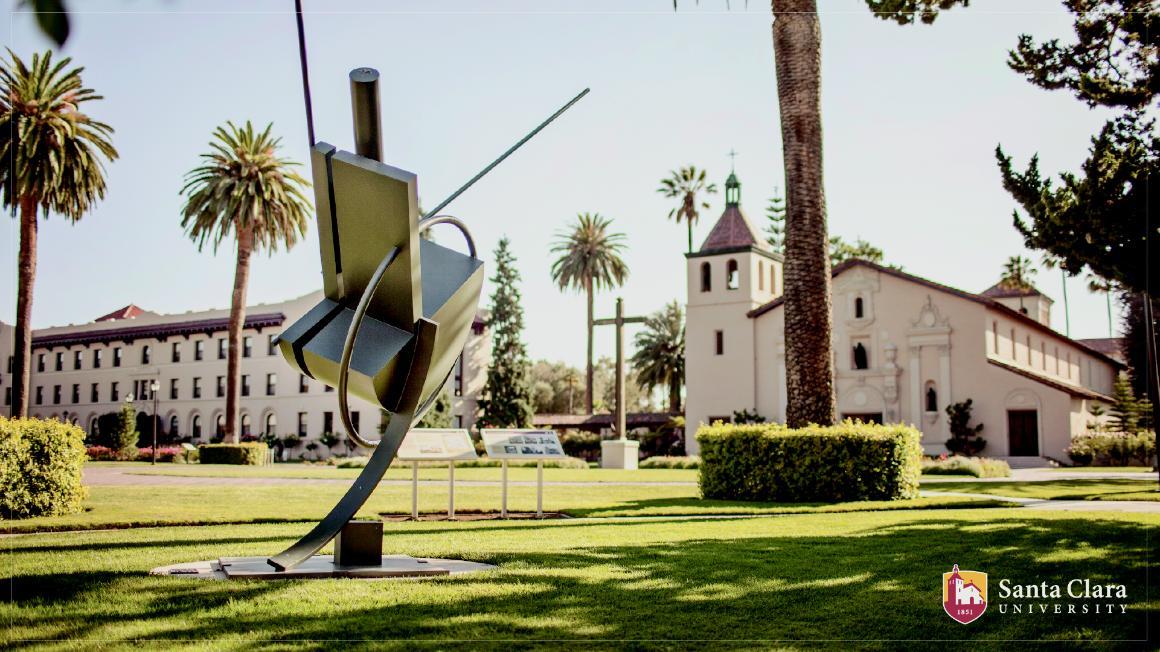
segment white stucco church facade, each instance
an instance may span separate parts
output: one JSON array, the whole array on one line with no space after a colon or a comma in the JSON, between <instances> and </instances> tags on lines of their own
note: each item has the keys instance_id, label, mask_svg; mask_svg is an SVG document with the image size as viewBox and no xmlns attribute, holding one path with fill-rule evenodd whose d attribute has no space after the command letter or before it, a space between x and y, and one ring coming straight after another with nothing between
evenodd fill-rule
<instances>
[{"instance_id":1,"label":"white stucco church facade","mask_svg":"<svg viewBox=\"0 0 1160 652\"><path fill-rule=\"evenodd\" d=\"M1092 405L1109 405L1113 382L1123 364L1082 341L1070 339L1050 327L1051 300L1037 290L1013 291L998 285L976 295L894 269L853 259L833 268L833 360L839 417L914 424L923 432L924 449L931 454L946 452L944 443L950 436L945 407L972 398L974 423L984 424L985 456L1009 458L1050 458L1063 461L1072 435L1083 431L1092 419ZM726 208L699 250L687 255L686 416L690 434L699 424L730 420L737 411L755 412L767 421L784 422L786 410L785 335L783 325L783 263L740 210L740 185L732 174L726 185ZM697 443L690 435L687 445L691 454L697 453Z\"/></svg>"}]
</instances>

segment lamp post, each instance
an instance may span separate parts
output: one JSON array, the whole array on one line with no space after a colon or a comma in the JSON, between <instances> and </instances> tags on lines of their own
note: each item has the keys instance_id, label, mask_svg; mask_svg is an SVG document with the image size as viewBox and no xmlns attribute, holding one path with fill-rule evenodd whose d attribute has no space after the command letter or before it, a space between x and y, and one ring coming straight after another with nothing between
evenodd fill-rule
<instances>
[{"instance_id":1,"label":"lamp post","mask_svg":"<svg viewBox=\"0 0 1160 652\"><path fill-rule=\"evenodd\" d=\"M158 395L159 385L157 380L152 380L149 386L153 400L153 422L152 435L151 464L155 465L157 460L157 441L158 419L157 411L158 407Z\"/></svg>"}]
</instances>

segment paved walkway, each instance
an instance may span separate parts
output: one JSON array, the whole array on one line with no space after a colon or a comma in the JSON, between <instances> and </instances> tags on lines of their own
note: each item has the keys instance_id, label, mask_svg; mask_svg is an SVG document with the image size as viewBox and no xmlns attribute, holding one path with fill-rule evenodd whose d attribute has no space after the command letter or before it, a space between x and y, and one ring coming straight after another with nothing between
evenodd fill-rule
<instances>
[{"instance_id":1,"label":"paved walkway","mask_svg":"<svg viewBox=\"0 0 1160 652\"><path fill-rule=\"evenodd\" d=\"M999 478L977 478L969 476L924 476L922 481L927 484L948 482L1039 482L1057 480L1088 480L1111 479L1148 480L1157 481L1157 474L1152 472L1096 471L1069 471L1065 469L1037 468L1012 469L1011 476Z\"/></svg>"},{"instance_id":2,"label":"paved walkway","mask_svg":"<svg viewBox=\"0 0 1160 652\"><path fill-rule=\"evenodd\" d=\"M1105 511L1131 513L1160 513L1160 502L1152 501L1114 501L1092 500L1054 500L994 495L990 494L943 491L920 491L922 497L959 497L981 499L989 499L1016 503L1026 508L1047 511Z\"/></svg>"}]
</instances>

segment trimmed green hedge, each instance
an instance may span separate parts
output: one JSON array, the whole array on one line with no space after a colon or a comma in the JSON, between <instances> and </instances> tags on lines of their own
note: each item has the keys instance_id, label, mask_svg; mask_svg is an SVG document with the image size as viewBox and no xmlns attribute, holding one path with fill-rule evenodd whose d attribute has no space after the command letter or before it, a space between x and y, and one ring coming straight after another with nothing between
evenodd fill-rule
<instances>
[{"instance_id":1,"label":"trimmed green hedge","mask_svg":"<svg viewBox=\"0 0 1160 652\"><path fill-rule=\"evenodd\" d=\"M69 514L79 511L86 492L82 484L82 469L86 456L84 433L79 427L55 420L27 419L11 419L0 417L0 518L12 519Z\"/></svg>"},{"instance_id":2,"label":"trimmed green hedge","mask_svg":"<svg viewBox=\"0 0 1160 652\"><path fill-rule=\"evenodd\" d=\"M779 424L717 425L701 427L695 436L701 447L700 488L704 498L786 502L839 502L843 501L909 499L917 497L922 455L919 431L909 426L864 424L847 421L838 426L791 429Z\"/></svg>"},{"instance_id":3,"label":"trimmed green hedge","mask_svg":"<svg viewBox=\"0 0 1160 652\"><path fill-rule=\"evenodd\" d=\"M263 465L268 457L269 448L265 443L259 442L245 442L237 444L203 444L198 447L198 455L200 463L207 464Z\"/></svg>"}]
</instances>

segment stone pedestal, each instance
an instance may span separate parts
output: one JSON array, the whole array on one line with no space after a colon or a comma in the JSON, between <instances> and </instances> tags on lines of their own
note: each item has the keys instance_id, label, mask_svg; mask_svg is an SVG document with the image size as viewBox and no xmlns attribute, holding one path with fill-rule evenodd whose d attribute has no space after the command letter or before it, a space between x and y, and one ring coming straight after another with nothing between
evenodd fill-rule
<instances>
[{"instance_id":1,"label":"stone pedestal","mask_svg":"<svg viewBox=\"0 0 1160 652\"><path fill-rule=\"evenodd\" d=\"M601 441L601 468L636 470L638 467L639 442L625 439L614 439Z\"/></svg>"}]
</instances>

